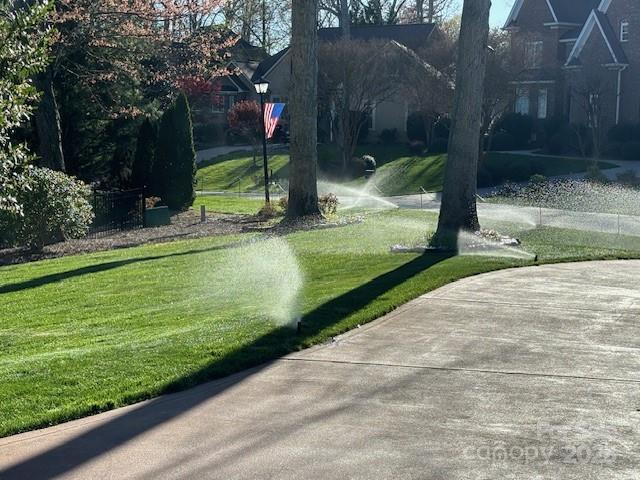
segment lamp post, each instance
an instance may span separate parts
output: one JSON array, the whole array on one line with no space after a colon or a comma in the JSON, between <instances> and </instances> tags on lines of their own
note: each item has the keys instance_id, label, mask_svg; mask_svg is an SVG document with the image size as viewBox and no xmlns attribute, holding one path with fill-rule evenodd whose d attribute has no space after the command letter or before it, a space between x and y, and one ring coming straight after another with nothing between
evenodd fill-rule
<instances>
[{"instance_id":1,"label":"lamp post","mask_svg":"<svg viewBox=\"0 0 640 480\"><path fill-rule=\"evenodd\" d=\"M264 177L265 195L265 201L268 205L270 203L269 184L268 163L267 154L267 137L265 115L265 108L264 95L268 92L269 83L265 79L261 78L254 82L256 91L260 96L261 108L262 122L261 120L262 130L263 154Z\"/></svg>"}]
</instances>

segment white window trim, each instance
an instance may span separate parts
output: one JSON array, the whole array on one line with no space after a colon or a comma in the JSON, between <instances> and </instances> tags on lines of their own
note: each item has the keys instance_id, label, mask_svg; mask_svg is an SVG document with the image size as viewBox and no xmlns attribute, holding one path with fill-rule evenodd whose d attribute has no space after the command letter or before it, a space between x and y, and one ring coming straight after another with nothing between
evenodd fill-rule
<instances>
[{"instance_id":1,"label":"white window trim","mask_svg":"<svg viewBox=\"0 0 640 480\"><path fill-rule=\"evenodd\" d=\"M548 115L548 89L540 89L538 92L538 110L537 115L538 119L546 119ZM544 99L544 102L541 100Z\"/></svg>"},{"instance_id":2,"label":"white window trim","mask_svg":"<svg viewBox=\"0 0 640 480\"><path fill-rule=\"evenodd\" d=\"M531 106L530 89L526 87L519 87L516 92L516 99L514 111L517 113L524 115L529 115L531 110ZM526 108L520 108L521 102L523 102L522 106Z\"/></svg>"},{"instance_id":3,"label":"white window trim","mask_svg":"<svg viewBox=\"0 0 640 480\"><path fill-rule=\"evenodd\" d=\"M620 42L625 43L629 41L629 22L625 20L624 20L620 22Z\"/></svg>"},{"instance_id":4,"label":"white window trim","mask_svg":"<svg viewBox=\"0 0 640 480\"><path fill-rule=\"evenodd\" d=\"M535 41L527 42L525 46L525 69L538 69L542 67L544 54L544 42L540 40Z\"/></svg>"}]
</instances>

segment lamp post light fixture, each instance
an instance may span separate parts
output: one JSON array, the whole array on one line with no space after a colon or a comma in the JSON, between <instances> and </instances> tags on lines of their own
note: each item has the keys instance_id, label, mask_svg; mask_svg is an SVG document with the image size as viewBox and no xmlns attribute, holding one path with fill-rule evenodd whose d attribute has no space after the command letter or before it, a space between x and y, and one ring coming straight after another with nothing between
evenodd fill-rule
<instances>
[{"instance_id":1,"label":"lamp post light fixture","mask_svg":"<svg viewBox=\"0 0 640 480\"><path fill-rule=\"evenodd\" d=\"M261 120L262 130L263 156L264 176L265 198L266 205L270 203L269 184L268 164L267 153L267 137L266 130L265 107L264 97L268 90L269 84L265 79L260 78L254 82L256 91L260 96L261 110L262 122Z\"/></svg>"}]
</instances>

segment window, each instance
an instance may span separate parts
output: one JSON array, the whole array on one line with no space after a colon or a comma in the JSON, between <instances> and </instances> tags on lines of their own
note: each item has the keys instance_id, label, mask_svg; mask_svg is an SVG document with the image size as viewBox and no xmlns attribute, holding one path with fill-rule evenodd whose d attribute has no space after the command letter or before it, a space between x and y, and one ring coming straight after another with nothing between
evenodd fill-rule
<instances>
[{"instance_id":1,"label":"window","mask_svg":"<svg viewBox=\"0 0 640 480\"><path fill-rule=\"evenodd\" d=\"M375 130L376 126L375 118L376 112L376 107L374 104L373 106L368 108L366 113L364 114L366 117L366 121L363 126L364 126L369 130Z\"/></svg>"},{"instance_id":2,"label":"window","mask_svg":"<svg viewBox=\"0 0 640 480\"><path fill-rule=\"evenodd\" d=\"M623 42L628 42L629 40L629 22L627 21L622 21L620 24L620 41Z\"/></svg>"},{"instance_id":3,"label":"window","mask_svg":"<svg viewBox=\"0 0 640 480\"><path fill-rule=\"evenodd\" d=\"M548 89L540 89L538 93L538 118L543 119L547 118L548 96Z\"/></svg>"},{"instance_id":4,"label":"window","mask_svg":"<svg viewBox=\"0 0 640 480\"><path fill-rule=\"evenodd\" d=\"M224 100L223 96L219 96L216 98L214 98L211 104L211 112L214 113L223 113L224 111Z\"/></svg>"},{"instance_id":5,"label":"window","mask_svg":"<svg viewBox=\"0 0 640 480\"><path fill-rule=\"evenodd\" d=\"M525 64L525 68L533 69L536 68L540 68L542 64L543 50L543 41L527 42L525 48L525 56L524 60Z\"/></svg>"},{"instance_id":6,"label":"window","mask_svg":"<svg viewBox=\"0 0 640 480\"><path fill-rule=\"evenodd\" d=\"M228 111L234 106L236 98L234 95L228 95L230 96L226 96L225 99L224 109L226 112Z\"/></svg>"},{"instance_id":7,"label":"window","mask_svg":"<svg viewBox=\"0 0 640 480\"><path fill-rule=\"evenodd\" d=\"M521 87L516 90L515 112L520 114L527 115L529 114L530 103L529 94L529 89L525 87Z\"/></svg>"}]
</instances>

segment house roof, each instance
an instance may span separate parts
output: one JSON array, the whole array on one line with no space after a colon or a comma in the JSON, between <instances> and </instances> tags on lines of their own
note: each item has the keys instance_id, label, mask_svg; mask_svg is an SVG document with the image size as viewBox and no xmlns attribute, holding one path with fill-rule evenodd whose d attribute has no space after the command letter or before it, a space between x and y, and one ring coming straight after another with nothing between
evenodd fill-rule
<instances>
[{"instance_id":1,"label":"house roof","mask_svg":"<svg viewBox=\"0 0 640 480\"><path fill-rule=\"evenodd\" d=\"M555 23L583 25L587 19L591 11L596 8L601 2L601 0L535 0L540 3L545 4L553 18ZM523 5L526 0L516 0L504 27L507 28L517 26L517 20Z\"/></svg>"},{"instance_id":2,"label":"house roof","mask_svg":"<svg viewBox=\"0 0 640 480\"><path fill-rule=\"evenodd\" d=\"M288 47L279 52L263 60L259 65L255 71L252 77L253 81L257 80L267 75L272 68L288 53L289 49Z\"/></svg>"},{"instance_id":3,"label":"house roof","mask_svg":"<svg viewBox=\"0 0 640 480\"><path fill-rule=\"evenodd\" d=\"M397 42L402 45L415 50L424 46L436 27L435 23L428 23L424 24L375 25L352 25L350 31L352 40L392 40ZM319 41L332 42L338 41L342 35L342 30L338 27L318 29Z\"/></svg>"},{"instance_id":4,"label":"house roof","mask_svg":"<svg viewBox=\"0 0 640 480\"><path fill-rule=\"evenodd\" d=\"M429 24L374 25L351 25L351 38L355 40L390 40L413 50L419 49L424 46L436 28L434 23ZM288 53L289 49L288 47L279 52L263 60L259 65L253 74L252 79L254 81L262 77L266 77L269 73L283 58ZM318 30L318 37L320 42L334 42L340 40L343 31L338 27L324 28Z\"/></svg>"},{"instance_id":5,"label":"house roof","mask_svg":"<svg viewBox=\"0 0 640 480\"><path fill-rule=\"evenodd\" d=\"M581 65L580 56L584 47L594 31L600 34L605 42L612 59L611 63L619 65L627 65L628 61L627 57L612 26L607 16L599 10L593 10L586 22L567 61L566 66L576 66Z\"/></svg>"},{"instance_id":6,"label":"house roof","mask_svg":"<svg viewBox=\"0 0 640 480\"><path fill-rule=\"evenodd\" d=\"M616 63L624 64L628 64L628 59L620 43L619 38L616 34L607 16L607 15L595 9L593 13L598 20L599 24Z\"/></svg>"},{"instance_id":7,"label":"house roof","mask_svg":"<svg viewBox=\"0 0 640 480\"><path fill-rule=\"evenodd\" d=\"M598 7L600 0L549 0L558 22L563 23L571 23L583 25L587 19L592 10Z\"/></svg>"},{"instance_id":8,"label":"house roof","mask_svg":"<svg viewBox=\"0 0 640 480\"><path fill-rule=\"evenodd\" d=\"M572 28L567 31L560 37L560 41L571 40L576 40L579 36L582 29L577 27L576 28Z\"/></svg>"}]
</instances>

